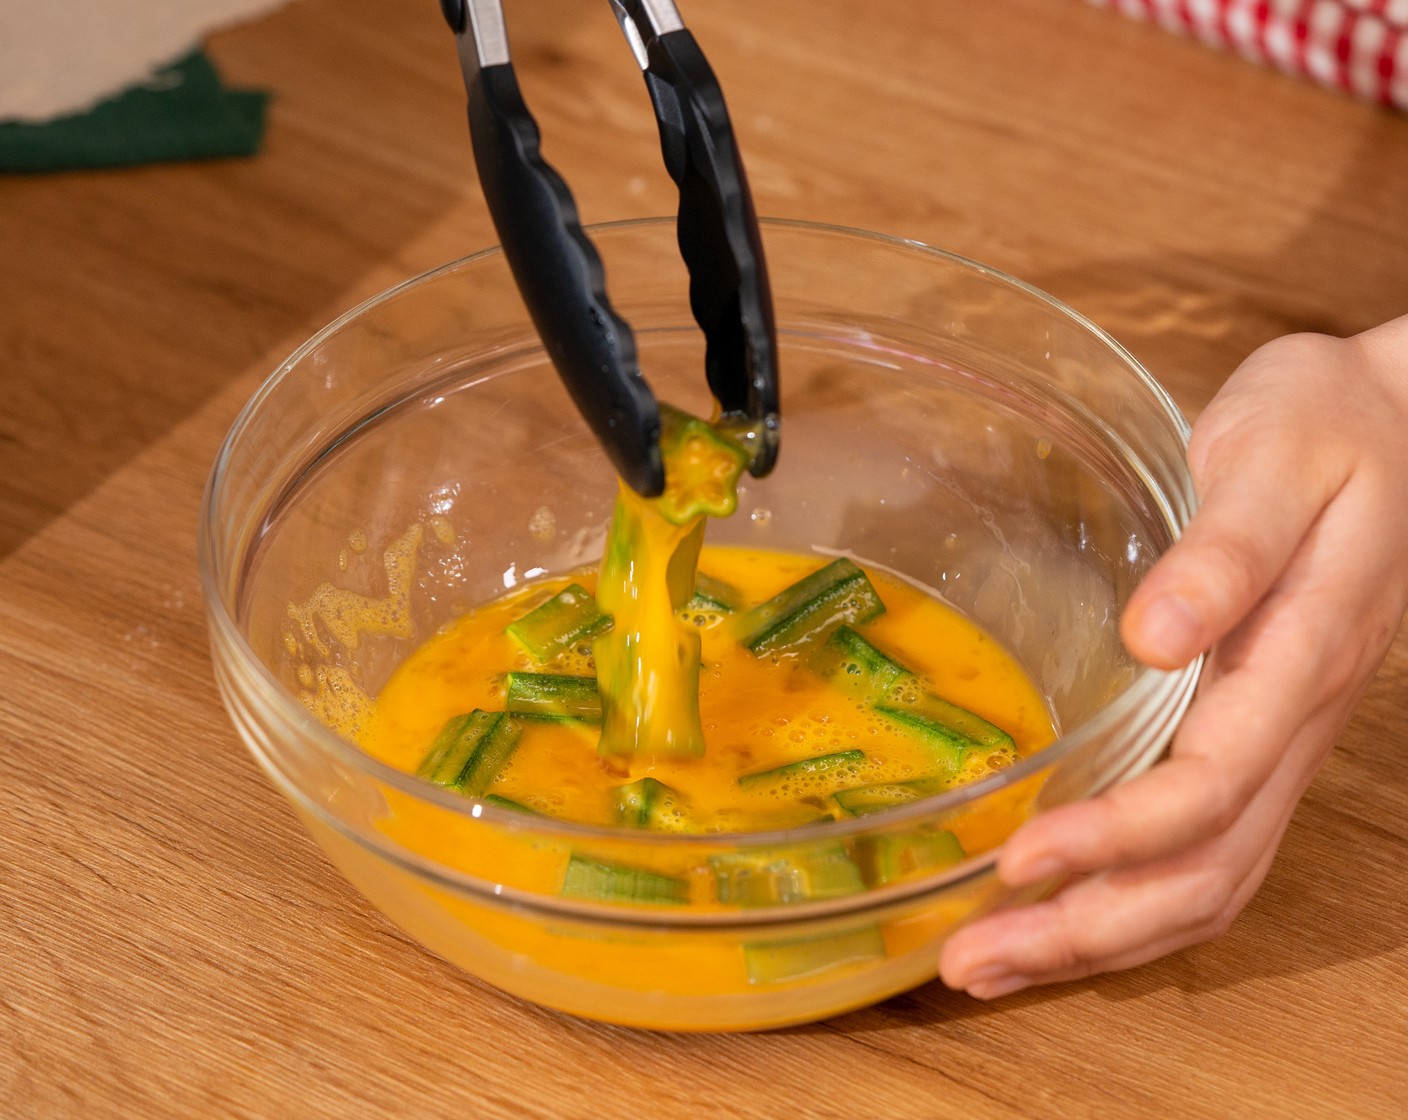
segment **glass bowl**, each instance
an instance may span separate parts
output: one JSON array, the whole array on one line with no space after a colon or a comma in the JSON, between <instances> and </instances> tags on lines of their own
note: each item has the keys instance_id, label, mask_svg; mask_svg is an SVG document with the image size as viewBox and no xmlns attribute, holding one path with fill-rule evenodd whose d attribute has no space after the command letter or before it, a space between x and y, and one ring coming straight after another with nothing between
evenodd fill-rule
<instances>
[{"instance_id":1,"label":"glass bowl","mask_svg":"<svg viewBox=\"0 0 1408 1120\"><path fill-rule=\"evenodd\" d=\"M333 862L366 897L427 948L502 990L575 1015L671 1031L759 1029L818 1019L898 993L936 977L940 943L962 922L1041 892L1013 894L993 871L1001 843L1024 816L1092 795L1153 763L1192 696L1199 666L1163 673L1137 665L1119 641L1116 621L1133 587L1184 526L1195 504L1185 460L1187 426L1169 397L1129 354L1093 325L1043 293L982 265L914 243L833 227L771 221L763 226L780 338L783 417L780 461L770 478L744 480L737 516L709 524L709 542L856 556L934 589L1006 647L1040 688L1059 733L1053 745L971 785L878 813L784 832L689 835L594 827L513 812L424 783L367 755L355 744L379 690L398 663L450 619L524 582L598 561L616 489L614 474L561 387L522 307L503 256L494 249L441 267L366 302L318 333L273 373L236 420L212 470L201 518L201 568L218 686L239 734ZM755 907L589 903L559 893L571 856L697 875L724 860L801 860L900 844L952 827L969 849L964 860L913 858L903 872L842 896ZM614 304L636 330L643 369L659 398L706 416L711 405L671 221L619 223L594 229Z\"/></svg>"}]
</instances>

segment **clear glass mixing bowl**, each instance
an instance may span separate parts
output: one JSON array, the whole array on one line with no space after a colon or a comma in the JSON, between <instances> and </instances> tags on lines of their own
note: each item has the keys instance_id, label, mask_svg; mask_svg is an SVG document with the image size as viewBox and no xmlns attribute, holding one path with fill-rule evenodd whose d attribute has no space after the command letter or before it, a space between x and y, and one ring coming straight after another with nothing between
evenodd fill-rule
<instances>
[{"instance_id":1,"label":"clear glass mixing bowl","mask_svg":"<svg viewBox=\"0 0 1408 1120\"><path fill-rule=\"evenodd\" d=\"M1051 747L975 784L887 811L790 832L699 836L589 827L506 811L430 785L366 756L354 741L380 687L400 661L452 617L538 575L565 573L598 559L616 488L613 473L554 376L498 250L456 261L371 299L318 333L273 373L232 426L209 481L201 529L201 564L217 681L239 734L336 865L377 907L428 948L501 989L574 1014L631 1025L678 1030L755 1029L816 1019L895 994L935 977L940 943L958 924L1017 899L993 873L1000 844L1024 815L1092 795L1154 762L1190 699L1199 666L1168 674L1138 666L1120 644L1116 622L1132 588L1185 525L1195 502L1184 460L1187 426L1166 394L1129 354L1090 323L1046 295L986 267L918 244L837 228L774 221L763 227L782 349L782 458L770 478L744 481L738 516L710 524L710 541L798 551L845 551L932 587L1006 646L1044 693L1060 735ZM983 840L957 865L918 866L897 880L839 898L753 908L621 905L564 898L559 891L569 855L688 872L723 854L818 853L958 825ZM643 369L659 397L703 415L711 410L671 222L645 221L595 228L614 304L636 329Z\"/></svg>"}]
</instances>

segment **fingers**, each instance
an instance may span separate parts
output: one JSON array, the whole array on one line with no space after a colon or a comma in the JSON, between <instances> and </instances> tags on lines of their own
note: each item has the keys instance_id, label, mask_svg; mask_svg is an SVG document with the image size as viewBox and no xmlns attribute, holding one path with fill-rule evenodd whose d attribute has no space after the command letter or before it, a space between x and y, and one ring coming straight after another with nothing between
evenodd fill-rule
<instances>
[{"instance_id":1,"label":"fingers","mask_svg":"<svg viewBox=\"0 0 1408 1120\"><path fill-rule=\"evenodd\" d=\"M1077 881L1045 903L993 916L956 933L942 951L941 974L946 983L980 999L992 999L1038 984L1061 982L1140 965L1220 935L1255 892L1269 866L1280 832L1266 837L1270 846L1229 890L1211 869L1199 867L1177 872L1155 866L1140 874L1117 872Z\"/></svg>"},{"instance_id":2,"label":"fingers","mask_svg":"<svg viewBox=\"0 0 1408 1120\"><path fill-rule=\"evenodd\" d=\"M1288 743L1328 704L1335 719L1343 719L1351 702L1336 685L1348 672L1341 663L1364 672L1362 640L1345 631L1341 621L1351 612L1363 613L1361 593L1326 575L1307 582L1305 595L1268 597L1210 659L1199 695L1175 736L1169 759L1137 778L1108 790L1097 798L1051 809L1032 819L1009 840L999 861L1003 881L1018 887L1060 876L1149 861L1197 844L1230 828L1280 763ZM1313 557L1296 560L1294 574ZM1339 643L1326 636L1341 633Z\"/></svg>"},{"instance_id":3,"label":"fingers","mask_svg":"<svg viewBox=\"0 0 1408 1120\"><path fill-rule=\"evenodd\" d=\"M1044 903L991 916L956 932L942 950L941 973L945 982L987 1000L1033 985L1080 978L1099 972L1136 966L1223 933L1263 881L1299 796L1315 769L1288 763L1265 785L1233 828L1198 846L1163 859L1079 879ZM1317 755L1315 737L1334 733L1323 725L1309 730L1296 755Z\"/></svg>"},{"instance_id":4,"label":"fingers","mask_svg":"<svg viewBox=\"0 0 1408 1120\"><path fill-rule=\"evenodd\" d=\"M1228 829L1245 810L1299 732L1326 712L1336 731L1385 652L1401 612L1404 578L1392 587L1398 549L1359 546L1360 579L1347 578L1340 560L1348 543L1363 538L1361 523L1379 503L1362 501L1354 488L1348 488L1342 501L1323 518L1288 565L1280 584L1219 647L1210 660L1199 695L1175 737L1169 759L1151 771L1094 799L1052 809L1031 820L1008 841L999 864L1003 880L1017 887L1057 877L1153 860L1194 845Z\"/></svg>"},{"instance_id":5,"label":"fingers","mask_svg":"<svg viewBox=\"0 0 1408 1120\"><path fill-rule=\"evenodd\" d=\"M1104 861L1105 869L1076 879L1051 899L1037 905L995 914L955 933L943 950L940 967L945 982L986 999L1034 984L1054 982L1137 965L1222 934L1260 885L1301 793L1312 778L1343 722L1344 708L1332 702L1303 723L1267 776L1226 828L1203 836L1193 843L1168 847L1168 835L1148 842L1148 848L1159 853L1148 860ZM1146 788L1145 808L1156 808L1160 790ZM1139 851L1144 841L1123 839L1123 851Z\"/></svg>"},{"instance_id":6,"label":"fingers","mask_svg":"<svg viewBox=\"0 0 1408 1120\"><path fill-rule=\"evenodd\" d=\"M1181 727L1171 757L1142 776L1112 788L1097 798L1058 807L1036 816L1011 838L1000 857L999 870L1005 883L1019 887L1061 876L1139 863L1187 848L1230 828L1277 766L1286 743L1307 718L1298 705L1268 705L1255 671L1242 671L1223 677L1206 690ZM1311 673L1305 672L1296 696L1310 695Z\"/></svg>"},{"instance_id":7,"label":"fingers","mask_svg":"<svg viewBox=\"0 0 1408 1120\"><path fill-rule=\"evenodd\" d=\"M1299 335L1269 344L1243 364L1196 427L1189 456L1203 504L1183 538L1155 565L1131 600L1120 627L1129 650L1148 664L1172 669L1213 648L1200 691L1175 739L1168 762L1090 801L1050 810L1024 825L1008 842L998 864L1002 879L1015 887L1070 876L1067 886L1045 903L989 916L952 935L940 962L945 981L987 999L1026 986L1139 964L1222 933L1261 883L1299 797L1318 769L1396 631L1408 601L1408 513L1401 501L1408 466L1400 431L1408 417L1408 378L1403 377L1407 317L1353 341Z\"/></svg>"},{"instance_id":8,"label":"fingers","mask_svg":"<svg viewBox=\"0 0 1408 1120\"><path fill-rule=\"evenodd\" d=\"M1147 774L1091 800L1043 813L1018 831L1008 843L998 866L1004 882L1019 886L1069 874L1086 874L1045 904L991 917L955 935L942 958L945 979L986 998L1025 986L1136 965L1220 934L1260 884L1300 794L1315 774L1392 636L1386 625L1378 638L1362 629L1378 613L1394 623L1401 612L1404 579L1401 554L1382 518L1383 500L1359 482L1347 486L1298 547L1272 591L1218 647L1198 699L1177 734L1170 759ZM1357 571L1352 579L1344 569L1345 549L1357 541ZM1380 544L1365 543L1365 519L1386 536Z\"/></svg>"}]
</instances>

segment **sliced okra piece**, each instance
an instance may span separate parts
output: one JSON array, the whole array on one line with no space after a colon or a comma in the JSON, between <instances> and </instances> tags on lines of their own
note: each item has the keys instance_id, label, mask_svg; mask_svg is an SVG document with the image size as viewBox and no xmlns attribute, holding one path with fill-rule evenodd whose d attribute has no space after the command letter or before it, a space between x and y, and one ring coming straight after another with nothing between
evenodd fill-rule
<instances>
[{"instance_id":1,"label":"sliced okra piece","mask_svg":"<svg viewBox=\"0 0 1408 1120\"><path fill-rule=\"evenodd\" d=\"M509 672L506 677L506 709L516 715L558 721L569 720L600 723L602 709L596 678L591 676L522 672Z\"/></svg>"},{"instance_id":2,"label":"sliced okra piece","mask_svg":"<svg viewBox=\"0 0 1408 1120\"><path fill-rule=\"evenodd\" d=\"M742 947L748 983L756 985L775 984L804 979L840 966L881 959L886 955L883 938L877 926L869 925L854 929L801 938L746 942Z\"/></svg>"},{"instance_id":3,"label":"sliced okra piece","mask_svg":"<svg viewBox=\"0 0 1408 1120\"><path fill-rule=\"evenodd\" d=\"M505 628L505 632L514 639L540 664L548 662L579 643L596 637L611 628L611 616L601 611L593 595L577 583L573 583Z\"/></svg>"},{"instance_id":4,"label":"sliced okra piece","mask_svg":"<svg viewBox=\"0 0 1408 1120\"><path fill-rule=\"evenodd\" d=\"M857 865L840 842L807 844L756 851L725 852L711 857L710 864L715 876L716 894L722 904L744 907L788 905L810 900L842 897L864 890L864 882Z\"/></svg>"},{"instance_id":5,"label":"sliced okra piece","mask_svg":"<svg viewBox=\"0 0 1408 1120\"><path fill-rule=\"evenodd\" d=\"M948 788L948 783L940 779L919 779L917 780L878 783L837 790L832 796L838 807L848 816L858 816L909 803Z\"/></svg>"},{"instance_id":6,"label":"sliced okra piece","mask_svg":"<svg viewBox=\"0 0 1408 1120\"><path fill-rule=\"evenodd\" d=\"M730 584L698 571L695 577L694 591L681 610L688 614L728 614L739 610L743 600L742 594Z\"/></svg>"},{"instance_id":7,"label":"sliced okra piece","mask_svg":"<svg viewBox=\"0 0 1408 1120\"><path fill-rule=\"evenodd\" d=\"M810 659L812 668L835 684L839 689L858 696L867 703L882 700L897 684L913 679L913 672L876 647L858 631L849 625L841 625L835 629Z\"/></svg>"},{"instance_id":8,"label":"sliced okra piece","mask_svg":"<svg viewBox=\"0 0 1408 1120\"><path fill-rule=\"evenodd\" d=\"M856 860L865 881L870 886L881 886L905 877L940 869L962 861L967 856L957 836L952 831L921 825L913 830L891 833L878 833L858 838L856 845Z\"/></svg>"},{"instance_id":9,"label":"sliced okra piece","mask_svg":"<svg viewBox=\"0 0 1408 1120\"><path fill-rule=\"evenodd\" d=\"M561 892L563 896L596 901L639 903L682 903L688 900L689 885L687 880L642 868L594 860L574 854L569 859Z\"/></svg>"},{"instance_id":10,"label":"sliced okra piece","mask_svg":"<svg viewBox=\"0 0 1408 1120\"><path fill-rule=\"evenodd\" d=\"M737 780L741 789L751 789L788 781L806 780L808 784L815 784L816 780L824 776L834 777L838 786L843 783L847 775L851 775L866 762L866 754L857 748L811 757L764 770L741 775ZM833 790L822 790L823 794Z\"/></svg>"},{"instance_id":11,"label":"sliced okra piece","mask_svg":"<svg viewBox=\"0 0 1408 1120\"><path fill-rule=\"evenodd\" d=\"M736 623L740 642L755 655L762 656L781 651L797 650L807 643L828 636L836 626L865 622L885 612L884 605L865 573L853 561L839 556L823 567L786 588L770 599L738 615Z\"/></svg>"},{"instance_id":12,"label":"sliced okra piece","mask_svg":"<svg viewBox=\"0 0 1408 1120\"><path fill-rule=\"evenodd\" d=\"M960 771L969 752L976 751L988 754L998 750L1016 751L1014 741L1010 734L974 713L936 695L900 682L883 701L875 703L874 710L916 737L930 748L936 761L952 776Z\"/></svg>"},{"instance_id":13,"label":"sliced okra piece","mask_svg":"<svg viewBox=\"0 0 1408 1120\"><path fill-rule=\"evenodd\" d=\"M503 768L517 745L521 732L521 727L504 712L492 712L476 709L468 713L452 717L445 723L417 771L419 776L436 784L473 796L481 796Z\"/></svg>"},{"instance_id":14,"label":"sliced okra piece","mask_svg":"<svg viewBox=\"0 0 1408 1120\"><path fill-rule=\"evenodd\" d=\"M653 777L646 777L616 788L613 795L613 808L617 823L632 827L669 831L680 831L687 823L683 803L676 791Z\"/></svg>"}]
</instances>

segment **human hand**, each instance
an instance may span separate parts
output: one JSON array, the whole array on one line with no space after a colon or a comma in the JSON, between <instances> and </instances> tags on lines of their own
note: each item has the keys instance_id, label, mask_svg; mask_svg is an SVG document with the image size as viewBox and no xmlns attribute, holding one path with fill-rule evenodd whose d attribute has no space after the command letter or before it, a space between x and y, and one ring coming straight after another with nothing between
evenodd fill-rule
<instances>
[{"instance_id":1,"label":"human hand","mask_svg":"<svg viewBox=\"0 0 1408 1120\"><path fill-rule=\"evenodd\" d=\"M1188 457L1202 505L1179 542L1155 565L1132 597L1121 621L1121 635L1134 656L1154 667L1176 668L1211 650L1197 695L1173 740L1168 758L1144 774L1093 799L1044 812L1017 831L1000 854L997 873L1012 887L1071 876L1065 886L1045 902L990 915L955 933L942 950L944 982L987 1000L1032 985L1134 966L1222 934L1258 889L1296 806L1394 639L1408 603L1408 327L1407 315L1352 339L1297 334L1268 343L1245 360L1194 426Z\"/></svg>"}]
</instances>

